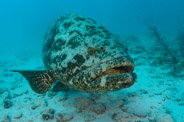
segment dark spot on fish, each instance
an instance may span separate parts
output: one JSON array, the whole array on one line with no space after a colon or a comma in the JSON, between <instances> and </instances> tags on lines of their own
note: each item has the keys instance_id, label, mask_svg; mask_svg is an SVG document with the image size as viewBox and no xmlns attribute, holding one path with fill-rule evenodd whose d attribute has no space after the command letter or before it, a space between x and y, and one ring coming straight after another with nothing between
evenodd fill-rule
<instances>
[{"instance_id":1,"label":"dark spot on fish","mask_svg":"<svg viewBox=\"0 0 184 122\"><path fill-rule=\"evenodd\" d=\"M65 60L67 56L66 54L61 55L63 56L57 55L53 60L53 64L54 62L57 66L61 66L61 61L62 63L64 59Z\"/></svg>"},{"instance_id":2,"label":"dark spot on fish","mask_svg":"<svg viewBox=\"0 0 184 122\"><path fill-rule=\"evenodd\" d=\"M113 40L116 42L118 42L116 43L122 47L125 47L117 40Z\"/></svg>"},{"instance_id":3,"label":"dark spot on fish","mask_svg":"<svg viewBox=\"0 0 184 122\"><path fill-rule=\"evenodd\" d=\"M63 25L65 29L67 29L74 23L70 22L65 22Z\"/></svg>"},{"instance_id":4,"label":"dark spot on fish","mask_svg":"<svg viewBox=\"0 0 184 122\"><path fill-rule=\"evenodd\" d=\"M78 21L84 21L86 19L81 17L76 17L75 20Z\"/></svg>"},{"instance_id":5,"label":"dark spot on fish","mask_svg":"<svg viewBox=\"0 0 184 122\"><path fill-rule=\"evenodd\" d=\"M89 31L88 36L91 36L97 34L96 27L94 26L86 25L86 30Z\"/></svg>"},{"instance_id":6,"label":"dark spot on fish","mask_svg":"<svg viewBox=\"0 0 184 122\"><path fill-rule=\"evenodd\" d=\"M103 26L99 26L99 29L103 30L105 28Z\"/></svg>"},{"instance_id":7,"label":"dark spot on fish","mask_svg":"<svg viewBox=\"0 0 184 122\"><path fill-rule=\"evenodd\" d=\"M102 26L99 26L99 30L100 28L106 35L106 37L104 38L109 39L112 34L106 29Z\"/></svg>"},{"instance_id":8,"label":"dark spot on fish","mask_svg":"<svg viewBox=\"0 0 184 122\"><path fill-rule=\"evenodd\" d=\"M52 49L57 51L61 51L64 46L64 45L66 41L62 40L63 39L59 39L55 41L52 47Z\"/></svg>"},{"instance_id":9,"label":"dark spot on fish","mask_svg":"<svg viewBox=\"0 0 184 122\"><path fill-rule=\"evenodd\" d=\"M70 14L62 16L61 16L56 19L56 22L61 22L66 19L69 15Z\"/></svg>"},{"instance_id":10,"label":"dark spot on fish","mask_svg":"<svg viewBox=\"0 0 184 122\"><path fill-rule=\"evenodd\" d=\"M80 27L81 25L81 23L76 26Z\"/></svg>"},{"instance_id":11,"label":"dark spot on fish","mask_svg":"<svg viewBox=\"0 0 184 122\"><path fill-rule=\"evenodd\" d=\"M76 63L69 62L67 63L68 69L67 68L68 72L72 72L72 68L73 70L76 66Z\"/></svg>"},{"instance_id":12,"label":"dark spot on fish","mask_svg":"<svg viewBox=\"0 0 184 122\"><path fill-rule=\"evenodd\" d=\"M74 56L75 61L76 59L77 65L79 68L85 61L84 57L81 55L78 54Z\"/></svg>"},{"instance_id":13,"label":"dark spot on fish","mask_svg":"<svg viewBox=\"0 0 184 122\"><path fill-rule=\"evenodd\" d=\"M86 55L86 60L88 60L90 56L88 55Z\"/></svg>"},{"instance_id":14,"label":"dark spot on fish","mask_svg":"<svg viewBox=\"0 0 184 122\"><path fill-rule=\"evenodd\" d=\"M110 39L111 35L112 34L107 34L105 38L108 39Z\"/></svg>"},{"instance_id":15,"label":"dark spot on fish","mask_svg":"<svg viewBox=\"0 0 184 122\"><path fill-rule=\"evenodd\" d=\"M92 61L94 64L94 59Z\"/></svg>"},{"instance_id":16,"label":"dark spot on fish","mask_svg":"<svg viewBox=\"0 0 184 122\"><path fill-rule=\"evenodd\" d=\"M56 20L56 23L52 26L51 27L49 31L49 32L46 33L45 38L47 35L47 40L44 41L48 42L44 45L43 52L48 52L48 54L46 55L44 55L43 59L44 63L46 66L47 67L51 67L49 66L51 63L50 57L51 55L51 48L55 40L54 39L55 35L59 32L58 29L58 27L60 23L60 21Z\"/></svg>"},{"instance_id":17,"label":"dark spot on fish","mask_svg":"<svg viewBox=\"0 0 184 122\"><path fill-rule=\"evenodd\" d=\"M45 34L44 39L45 41L47 39L48 35L49 34Z\"/></svg>"},{"instance_id":18,"label":"dark spot on fish","mask_svg":"<svg viewBox=\"0 0 184 122\"><path fill-rule=\"evenodd\" d=\"M90 18L87 19L89 20L95 24L96 24L96 21Z\"/></svg>"},{"instance_id":19,"label":"dark spot on fish","mask_svg":"<svg viewBox=\"0 0 184 122\"><path fill-rule=\"evenodd\" d=\"M114 54L118 52L116 50L112 52L114 53Z\"/></svg>"},{"instance_id":20,"label":"dark spot on fish","mask_svg":"<svg viewBox=\"0 0 184 122\"><path fill-rule=\"evenodd\" d=\"M63 54L60 61L62 62L62 61L66 59L67 55L65 54Z\"/></svg>"},{"instance_id":21,"label":"dark spot on fish","mask_svg":"<svg viewBox=\"0 0 184 122\"><path fill-rule=\"evenodd\" d=\"M69 40L67 45L70 45L72 49L73 49L79 46L80 44L78 40L77 36L75 36L70 39Z\"/></svg>"},{"instance_id":22,"label":"dark spot on fish","mask_svg":"<svg viewBox=\"0 0 184 122\"><path fill-rule=\"evenodd\" d=\"M59 60L59 56L58 55L53 59L53 63L58 64Z\"/></svg>"},{"instance_id":23,"label":"dark spot on fish","mask_svg":"<svg viewBox=\"0 0 184 122\"><path fill-rule=\"evenodd\" d=\"M83 44L87 47L89 45L86 43Z\"/></svg>"},{"instance_id":24,"label":"dark spot on fish","mask_svg":"<svg viewBox=\"0 0 184 122\"><path fill-rule=\"evenodd\" d=\"M105 46L109 46L110 44L106 39L103 44Z\"/></svg>"},{"instance_id":25,"label":"dark spot on fish","mask_svg":"<svg viewBox=\"0 0 184 122\"><path fill-rule=\"evenodd\" d=\"M43 61L44 65L48 68L50 67L50 60L48 54L43 54Z\"/></svg>"},{"instance_id":26,"label":"dark spot on fish","mask_svg":"<svg viewBox=\"0 0 184 122\"><path fill-rule=\"evenodd\" d=\"M84 70L82 68L87 68L85 67L80 68L82 69L79 69L81 66L85 61L85 60L82 55L77 54L77 55L74 56L74 59L77 61L75 63L69 62L67 63L67 67L63 67L62 69L62 73L67 75L66 76L66 77L62 79L67 82L68 81L72 79L72 77L76 75L76 73L81 72L79 71ZM77 68L77 69L74 73L74 70L72 69Z\"/></svg>"},{"instance_id":27,"label":"dark spot on fish","mask_svg":"<svg viewBox=\"0 0 184 122\"><path fill-rule=\"evenodd\" d=\"M104 47L100 47L100 49L104 52L106 52L106 49Z\"/></svg>"},{"instance_id":28,"label":"dark spot on fish","mask_svg":"<svg viewBox=\"0 0 184 122\"><path fill-rule=\"evenodd\" d=\"M67 69L67 67L62 67L61 73L62 72L64 75L66 73Z\"/></svg>"},{"instance_id":29,"label":"dark spot on fish","mask_svg":"<svg viewBox=\"0 0 184 122\"><path fill-rule=\"evenodd\" d=\"M99 36L103 38L104 37L103 34L99 34Z\"/></svg>"},{"instance_id":30,"label":"dark spot on fish","mask_svg":"<svg viewBox=\"0 0 184 122\"><path fill-rule=\"evenodd\" d=\"M78 35L82 37L83 36L79 31L75 30L72 31L71 32L70 30L69 35L72 35L74 32L78 34Z\"/></svg>"},{"instance_id":31,"label":"dark spot on fish","mask_svg":"<svg viewBox=\"0 0 184 122\"><path fill-rule=\"evenodd\" d=\"M83 82L81 85L81 83L83 80L82 81L83 77L79 77L77 80L80 82L73 82L73 85L77 87L81 87L82 84L84 84ZM81 69L77 69L74 73L73 76L77 75L79 72L84 73L80 71L82 71L88 68L87 66L82 66ZM83 75L82 75L82 76L86 77Z\"/></svg>"},{"instance_id":32,"label":"dark spot on fish","mask_svg":"<svg viewBox=\"0 0 184 122\"><path fill-rule=\"evenodd\" d=\"M110 49L115 49L117 47L111 46Z\"/></svg>"},{"instance_id":33,"label":"dark spot on fish","mask_svg":"<svg viewBox=\"0 0 184 122\"><path fill-rule=\"evenodd\" d=\"M78 65L81 63L76 63L68 62L67 64L67 68L62 69L63 74L67 75L65 76L67 77L63 78L64 82L66 82L72 79L73 77L74 76L79 72L82 70L76 70L76 72L73 72L73 69L80 66Z\"/></svg>"}]
</instances>

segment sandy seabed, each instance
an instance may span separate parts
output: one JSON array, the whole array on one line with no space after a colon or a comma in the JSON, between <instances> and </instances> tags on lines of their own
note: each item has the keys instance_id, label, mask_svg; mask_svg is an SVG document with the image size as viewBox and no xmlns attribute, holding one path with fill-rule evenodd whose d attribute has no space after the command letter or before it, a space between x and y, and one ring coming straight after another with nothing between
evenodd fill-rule
<instances>
[{"instance_id":1,"label":"sandy seabed","mask_svg":"<svg viewBox=\"0 0 184 122\"><path fill-rule=\"evenodd\" d=\"M12 121L26 121L33 122L31 121L39 122L43 121L56 122L65 122L69 121L74 122L114 122L133 122L137 121L146 122L174 122L172 121L180 122L184 122L184 71L181 70L179 76L175 77L171 75L171 70L169 66L161 65L151 65L155 63L148 60L149 54L145 52L134 53L130 53L135 63L135 71L137 75L137 81L132 87L118 91L109 93L101 94L84 93L70 89L68 92L54 92L50 91L43 95L37 94L31 89L27 81L20 74L9 72L13 69L30 69L35 70L44 69L44 68L40 54L35 53L24 55L20 55L0 61L0 106L0 120L5 122Z\"/></svg>"}]
</instances>

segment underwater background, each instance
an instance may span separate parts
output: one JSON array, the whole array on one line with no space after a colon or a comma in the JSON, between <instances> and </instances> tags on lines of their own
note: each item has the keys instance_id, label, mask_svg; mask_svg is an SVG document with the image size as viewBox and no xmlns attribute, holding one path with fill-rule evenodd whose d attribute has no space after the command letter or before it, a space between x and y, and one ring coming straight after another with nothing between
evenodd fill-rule
<instances>
[{"instance_id":1,"label":"underwater background","mask_svg":"<svg viewBox=\"0 0 184 122\"><path fill-rule=\"evenodd\" d=\"M40 122L44 121L63 122L69 121L76 122L87 122L91 121L98 122L131 122L140 121L147 122L151 121L162 122L184 122L184 6L183 0L122 0L33 0L29 1L23 0L1 0L0 3L0 121L31 121ZM133 59L135 66L135 72L137 75L137 79L134 85L129 88L109 93L99 94L89 93L85 93L73 90L62 92L54 92L50 91L43 95L37 94L32 90L24 77L17 73L10 72L14 69L35 70L43 69L42 52L44 36L49 26L54 22L56 18L64 14L69 14L76 13L93 19L102 25L117 37L124 46L128 47L128 52Z\"/></svg>"}]
</instances>

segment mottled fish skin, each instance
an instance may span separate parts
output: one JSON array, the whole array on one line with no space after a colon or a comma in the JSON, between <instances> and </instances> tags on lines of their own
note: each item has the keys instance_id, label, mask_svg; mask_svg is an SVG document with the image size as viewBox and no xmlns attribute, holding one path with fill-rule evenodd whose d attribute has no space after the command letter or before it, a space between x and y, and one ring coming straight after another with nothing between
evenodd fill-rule
<instances>
[{"instance_id":1,"label":"mottled fish skin","mask_svg":"<svg viewBox=\"0 0 184 122\"><path fill-rule=\"evenodd\" d=\"M93 20L89 18L77 15L78 14L67 14L69 15L60 16L55 22L49 29L45 36L44 40L43 55L43 61L47 69L57 71L57 78L64 84L70 87L81 91L90 92L105 92L117 90L124 88L130 87L135 81L136 75L132 73L134 69L134 65L132 60L127 52L127 48L118 42L120 41L116 37L101 25L97 23ZM121 66L122 65L131 66L130 73L102 77L101 79L94 79L96 78L104 73L108 69L115 67Z\"/></svg>"}]
</instances>

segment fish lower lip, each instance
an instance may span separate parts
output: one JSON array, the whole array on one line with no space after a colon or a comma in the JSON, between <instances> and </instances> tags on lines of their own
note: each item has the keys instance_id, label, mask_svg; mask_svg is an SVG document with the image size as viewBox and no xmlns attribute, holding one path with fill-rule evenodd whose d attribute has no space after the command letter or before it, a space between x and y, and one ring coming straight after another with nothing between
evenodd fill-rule
<instances>
[{"instance_id":1,"label":"fish lower lip","mask_svg":"<svg viewBox=\"0 0 184 122\"><path fill-rule=\"evenodd\" d=\"M103 92L101 93L105 92L109 92L119 90L125 88L127 88L131 86L135 83L137 77L135 73L131 72L132 73L124 73L117 75L115 75L105 76L97 80L93 81L93 84L100 84L96 86L99 86L97 87L96 88L94 92L100 92L98 93Z\"/></svg>"},{"instance_id":2,"label":"fish lower lip","mask_svg":"<svg viewBox=\"0 0 184 122\"><path fill-rule=\"evenodd\" d=\"M129 73L133 72L134 68L134 64L132 62L128 62L126 63L120 64L122 63L118 64L117 64L112 67L105 70L104 72L99 75L94 79L92 79L94 80L92 81L97 80L101 78L106 76L119 75L127 73Z\"/></svg>"},{"instance_id":3,"label":"fish lower lip","mask_svg":"<svg viewBox=\"0 0 184 122\"><path fill-rule=\"evenodd\" d=\"M136 75L137 74L133 73L134 68L134 64L133 61L132 61L127 58L121 57L117 57L119 58L115 58L112 60L107 61L100 64L97 64L87 68L87 69L80 72L71 79L72 80L68 83L73 85L71 86L75 86L74 88L81 91L90 92L95 92L93 93L102 92L109 92L119 90L123 88L127 88L133 85L136 80Z\"/></svg>"},{"instance_id":4,"label":"fish lower lip","mask_svg":"<svg viewBox=\"0 0 184 122\"><path fill-rule=\"evenodd\" d=\"M86 86L86 87L93 82L97 81L106 76L111 77L109 76L117 77L122 74L127 75L132 73L134 69L134 65L133 60L132 62L130 58L121 57L117 57L112 60L108 60L108 61L98 64L96 64L87 68L86 69L79 72L71 79L70 84L76 83L78 84L83 83L83 85L85 80ZM116 70L115 74L114 72L113 74L111 70ZM126 79L125 77L124 79ZM117 73L118 72L120 73ZM77 88L77 85L76 86Z\"/></svg>"}]
</instances>

